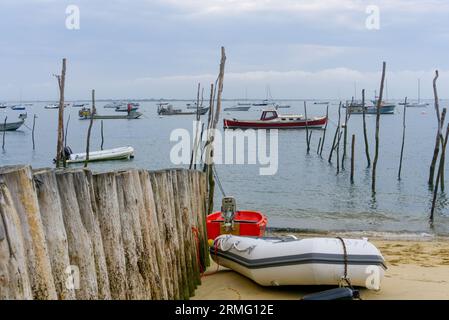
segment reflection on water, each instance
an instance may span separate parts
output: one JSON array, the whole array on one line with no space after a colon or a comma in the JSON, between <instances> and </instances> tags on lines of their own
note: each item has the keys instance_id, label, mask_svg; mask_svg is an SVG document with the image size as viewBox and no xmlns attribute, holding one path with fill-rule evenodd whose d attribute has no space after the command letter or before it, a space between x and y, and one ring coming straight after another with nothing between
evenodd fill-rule
<instances>
[{"instance_id":1,"label":"reflection on water","mask_svg":"<svg viewBox=\"0 0 449 320\"><path fill-rule=\"evenodd\" d=\"M318 129L312 134L310 155L306 154L305 132L300 130L279 131L279 170L274 176L259 176L259 165L218 165L217 170L226 193L235 196L239 208L259 210L268 215L270 226L320 230L350 230L395 231L449 233L449 206L447 193L441 193L438 198L435 216L435 226L433 231L428 222L433 192L427 186L428 171L435 140L436 120L431 108L407 110L407 128L401 181L397 180L402 132L402 110L397 110L395 115L385 115L381 116L380 147L376 195L371 193L371 168L367 168L364 146L362 116L352 115L348 123L348 136L356 135L354 184L350 184L350 139L348 138L346 169L336 174L336 156L331 164L327 162L337 119L337 104L332 104L329 108L330 121L328 125L322 159L316 153L319 138L323 135ZM155 169L174 167L169 158L170 150L175 143L169 141L171 131L177 128L184 128L191 131L193 116L158 117L156 113L156 102L141 102L142 119L132 121L122 120L104 120L105 149L129 145L135 148L134 160L90 164L91 168L100 171L128 167ZM31 163L35 168L52 166L56 145L57 111L44 109L44 104L36 104L28 109L27 125L31 126L33 114L38 114L36 121L36 150L32 151L31 132L26 126L19 131L6 133L6 150L0 153L0 164ZM66 108L66 117L71 114L68 136L68 144L74 152L84 152L89 121L78 120L76 108ZM366 115L371 159L374 159L374 142L375 116ZM224 113L224 117L253 119L259 118L260 109L247 112ZM99 149L101 140L100 131L100 121L95 121L91 139L91 149ZM308 109L309 116L324 115L327 107L310 103ZM303 113L302 101L289 101L293 108L281 110L282 113ZM7 113L9 119L16 119L18 112L4 109L0 114L0 122ZM221 194L217 188L215 209L219 209ZM103 109L101 101L98 108L99 113L111 113L109 109ZM231 106L233 102L225 102L224 106ZM183 107L185 102L173 103Z\"/></svg>"}]
</instances>

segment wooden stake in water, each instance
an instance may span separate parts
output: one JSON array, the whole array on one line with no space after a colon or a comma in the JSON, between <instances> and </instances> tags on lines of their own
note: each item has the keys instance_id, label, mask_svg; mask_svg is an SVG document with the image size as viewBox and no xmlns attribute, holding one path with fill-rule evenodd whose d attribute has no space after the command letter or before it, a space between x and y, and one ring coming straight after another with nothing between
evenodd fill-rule
<instances>
[{"instance_id":1,"label":"wooden stake in water","mask_svg":"<svg viewBox=\"0 0 449 320\"><path fill-rule=\"evenodd\" d=\"M347 142L347 132L349 116L348 115L348 105L345 109L345 119L344 134L343 149L342 162L341 164L342 170L346 170L345 169L344 163L346 158ZM350 106L353 107L354 97L352 97Z\"/></svg>"},{"instance_id":2,"label":"wooden stake in water","mask_svg":"<svg viewBox=\"0 0 449 320\"><path fill-rule=\"evenodd\" d=\"M442 143L442 150L441 155L438 172L440 180L441 191L443 192L444 190L444 176L445 158L445 154L448 137L449 132L449 128L446 132L445 138L444 139L444 143Z\"/></svg>"},{"instance_id":3,"label":"wooden stake in water","mask_svg":"<svg viewBox=\"0 0 449 320\"><path fill-rule=\"evenodd\" d=\"M354 182L354 176L355 158L355 134L352 135L351 153L351 172L350 179L352 185Z\"/></svg>"},{"instance_id":4,"label":"wooden stake in water","mask_svg":"<svg viewBox=\"0 0 449 320\"><path fill-rule=\"evenodd\" d=\"M433 80L434 103L437 118L438 124L434 152L431 164L430 166L428 183L429 185L433 185L435 167L439 152L440 143L440 139L442 135L442 128L444 121L445 114L443 109L443 113L440 118L440 116L438 95L436 83L439 76L438 71L437 69L435 72L435 76Z\"/></svg>"},{"instance_id":5,"label":"wooden stake in water","mask_svg":"<svg viewBox=\"0 0 449 320\"><path fill-rule=\"evenodd\" d=\"M66 124L65 132L64 145L64 149L67 145L67 143L68 129L70 121L71 114L70 116L70 113Z\"/></svg>"},{"instance_id":6,"label":"wooden stake in water","mask_svg":"<svg viewBox=\"0 0 449 320\"><path fill-rule=\"evenodd\" d=\"M58 111L58 129L57 142L56 163L56 168L60 167L61 162L65 168L66 161L63 149L64 143L64 102L65 75L66 73L66 60L65 57L62 61L62 70L61 75L56 75L58 82L59 91L60 95Z\"/></svg>"},{"instance_id":7,"label":"wooden stake in water","mask_svg":"<svg viewBox=\"0 0 449 320\"><path fill-rule=\"evenodd\" d=\"M341 110L342 103L340 102L338 110L338 122L336 130L334 136L332 144L331 149L328 160L329 164L332 160L332 158L333 152L336 146L336 142L339 134L340 128Z\"/></svg>"},{"instance_id":8,"label":"wooden stake in water","mask_svg":"<svg viewBox=\"0 0 449 320\"><path fill-rule=\"evenodd\" d=\"M375 154L373 163L372 176L372 192L375 193L376 189L376 174L377 166L379 151L379 141L380 119L380 109L383 96L384 82L385 80L386 62L383 62L382 75L381 81L380 88L379 98L377 102L376 123L376 130L375 141L376 139L375 148Z\"/></svg>"},{"instance_id":9,"label":"wooden stake in water","mask_svg":"<svg viewBox=\"0 0 449 320\"><path fill-rule=\"evenodd\" d=\"M322 154L325 140L327 127L329 121L328 116L329 103L328 105L327 103L326 110L326 118L327 120L324 128L322 140L321 146L319 154L321 156Z\"/></svg>"},{"instance_id":10,"label":"wooden stake in water","mask_svg":"<svg viewBox=\"0 0 449 320\"><path fill-rule=\"evenodd\" d=\"M320 150L321 143L322 141L322 137L320 137L319 140L317 150L317 154L319 154Z\"/></svg>"},{"instance_id":11,"label":"wooden stake in water","mask_svg":"<svg viewBox=\"0 0 449 320\"><path fill-rule=\"evenodd\" d=\"M406 96L404 101L403 116L403 128L402 143L401 147L400 160L398 174L398 180L401 180L401 172L402 166L403 154L405 139L406 121L406 116L407 102L407 98Z\"/></svg>"},{"instance_id":12,"label":"wooden stake in water","mask_svg":"<svg viewBox=\"0 0 449 320\"><path fill-rule=\"evenodd\" d=\"M101 120L101 147L100 145L101 150L103 150L104 140L103 124L103 120Z\"/></svg>"},{"instance_id":13,"label":"wooden stake in water","mask_svg":"<svg viewBox=\"0 0 449 320\"><path fill-rule=\"evenodd\" d=\"M362 103L363 121L364 140L365 144L365 152L367 160L367 167L368 169L371 165L371 161L370 158L368 141L367 134L366 126L365 105L365 89L363 89L362 92Z\"/></svg>"},{"instance_id":14,"label":"wooden stake in water","mask_svg":"<svg viewBox=\"0 0 449 320\"><path fill-rule=\"evenodd\" d=\"M444 160L443 156L440 156L440 162L438 171L434 188L433 195L431 211L430 216L430 224L433 225L434 219L434 214L439 184L441 175L441 171L443 167L442 162ZM446 136L445 140L443 144L443 149L447 148L446 147L448 137L449 133L449 124L448 124L446 132Z\"/></svg>"},{"instance_id":15,"label":"wooden stake in water","mask_svg":"<svg viewBox=\"0 0 449 320\"><path fill-rule=\"evenodd\" d=\"M92 106L91 110L90 121L88 129L87 137L86 152L86 157L84 165L85 169L88 165L89 159L89 155L90 139L91 131L93 123L93 119L95 111L95 90L92 90Z\"/></svg>"},{"instance_id":16,"label":"wooden stake in water","mask_svg":"<svg viewBox=\"0 0 449 320\"><path fill-rule=\"evenodd\" d=\"M309 136L308 125L307 110L306 103L304 100L304 110L306 122L305 121L306 132L306 136L307 150L307 154L309 154L310 148L310 143Z\"/></svg>"},{"instance_id":17,"label":"wooden stake in water","mask_svg":"<svg viewBox=\"0 0 449 320\"><path fill-rule=\"evenodd\" d=\"M35 128L35 121L37 116L35 115L37 114L34 114L33 119L32 134L32 138L33 150L35 150L35 138L34 140L35 134L34 136Z\"/></svg>"},{"instance_id":18,"label":"wooden stake in water","mask_svg":"<svg viewBox=\"0 0 449 320\"><path fill-rule=\"evenodd\" d=\"M2 143L2 148L4 151L5 147L5 143L6 127L7 118L8 118L6 115L4 122L4 127Z\"/></svg>"}]
</instances>

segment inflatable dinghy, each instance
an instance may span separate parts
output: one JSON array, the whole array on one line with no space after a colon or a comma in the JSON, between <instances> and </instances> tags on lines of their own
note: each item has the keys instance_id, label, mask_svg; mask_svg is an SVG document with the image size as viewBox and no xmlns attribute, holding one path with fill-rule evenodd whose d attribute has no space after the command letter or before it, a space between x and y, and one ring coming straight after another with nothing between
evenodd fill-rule
<instances>
[{"instance_id":1,"label":"inflatable dinghy","mask_svg":"<svg viewBox=\"0 0 449 320\"><path fill-rule=\"evenodd\" d=\"M298 239L292 236L286 237L245 237L230 235L222 235L216 238L210 250L211 256L215 262L222 266L229 268L251 279L257 283L264 286L293 285L340 285L346 282L353 286L365 287L369 289L379 290L386 266L383 257L377 248L366 239L314 238Z\"/></svg>"}]
</instances>

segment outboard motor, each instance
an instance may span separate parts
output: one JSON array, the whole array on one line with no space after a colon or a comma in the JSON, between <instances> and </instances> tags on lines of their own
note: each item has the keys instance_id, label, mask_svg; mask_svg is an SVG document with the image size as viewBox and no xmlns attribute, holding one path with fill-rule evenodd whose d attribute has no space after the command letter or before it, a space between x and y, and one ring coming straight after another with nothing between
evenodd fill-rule
<instances>
[{"instance_id":1,"label":"outboard motor","mask_svg":"<svg viewBox=\"0 0 449 320\"><path fill-rule=\"evenodd\" d=\"M222 199L221 214L221 215L224 220L224 225L226 232L230 232L233 230L234 224L234 218L236 210L236 202L234 197L225 197Z\"/></svg>"},{"instance_id":2,"label":"outboard motor","mask_svg":"<svg viewBox=\"0 0 449 320\"><path fill-rule=\"evenodd\" d=\"M69 146L65 146L67 147L64 147L64 155L66 159L70 159L70 155L73 153L70 147Z\"/></svg>"}]
</instances>

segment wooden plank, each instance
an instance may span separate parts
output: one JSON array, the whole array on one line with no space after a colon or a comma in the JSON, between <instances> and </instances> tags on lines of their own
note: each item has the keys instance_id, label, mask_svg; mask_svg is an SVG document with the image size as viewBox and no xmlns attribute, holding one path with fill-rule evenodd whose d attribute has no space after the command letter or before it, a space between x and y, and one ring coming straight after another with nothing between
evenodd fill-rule
<instances>
[{"instance_id":1,"label":"wooden plank","mask_svg":"<svg viewBox=\"0 0 449 320\"><path fill-rule=\"evenodd\" d=\"M93 181L97 211L97 215L101 232L109 278L111 294L112 299L127 299L127 287L126 268L121 229L119 207L117 196L116 181L114 172L108 172L93 175Z\"/></svg>"},{"instance_id":2,"label":"wooden plank","mask_svg":"<svg viewBox=\"0 0 449 320\"><path fill-rule=\"evenodd\" d=\"M51 265L43 226L31 170L30 166L9 166L0 168L0 178L8 188L15 208L19 217L26 251L28 272L34 299L57 299L57 295L51 270Z\"/></svg>"},{"instance_id":3,"label":"wooden plank","mask_svg":"<svg viewBox=\"0 0 449 320\"><path fill-rule=\"evenodd\" d=\"M70 264L68 244L67 236L64 224L63 215L55 172L50 169L45 169L34 172L34 179L36 183L36 188L39 205L46 238L53 276L58 299L63 300L72 300L76 298L75 291L73 287L67 285L67 279L69 275L66 271Z\"/></svg>"}]
</instances>

